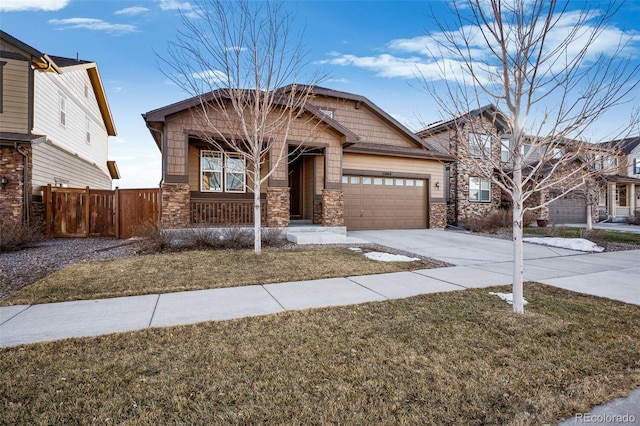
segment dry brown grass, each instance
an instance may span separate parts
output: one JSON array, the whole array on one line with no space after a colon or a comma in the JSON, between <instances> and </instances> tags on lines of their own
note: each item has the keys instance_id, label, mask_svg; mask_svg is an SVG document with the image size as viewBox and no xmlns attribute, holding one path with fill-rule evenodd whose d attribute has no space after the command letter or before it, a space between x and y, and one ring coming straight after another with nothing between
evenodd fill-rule
<instances>
[{"instance_id":1,"label":"dry brown grass","mask_svg":"<svg viewBox=\"0 0 640 426\"><path fill-rule=\"evenodd\" d=\"M516 316L507 305L484 288L353 306L284 313L262 317L141 331L86 339L76 339L0 350L0 397L4 424L348 424L531 425L550 424L626 393L640 384L640 307L582 295L535 284L527 284L525 291L529 303L526 315Z\"/></svg>"},{"instance_id":2,"label":"dry brown grass","mask_svg":"<svg viewBox=\"0 0 640 426\"><path fill-rule=\"evenodd\" d=\"M148 255L108 261L80 263L61 270L25 288L2 301L1 305L46 303L76 300L218 288L248 285L392 272L429 268L431 264L420 261L403 263L393 262L388 263L369 260L361 253L355 253L345 248L318 249L266 250L260 255L255 255L252 250L216 251L194 251Z\"/></svg>"}]
</instances>

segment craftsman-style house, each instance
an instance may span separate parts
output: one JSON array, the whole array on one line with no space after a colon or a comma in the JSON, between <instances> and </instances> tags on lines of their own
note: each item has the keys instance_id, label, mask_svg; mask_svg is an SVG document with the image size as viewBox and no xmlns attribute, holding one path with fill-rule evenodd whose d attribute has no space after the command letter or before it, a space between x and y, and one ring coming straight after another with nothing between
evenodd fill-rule
<instances>
[{"instance_id":1,"label":"craftsman-style house","mask_svg":"<svg viewBox=\"0 0 640 426\"><path fill-rule=\"evenodd\" d=\"M303 154L282 162L261 188L264 220L267 226L287 226L292 219L327 226L345 226L349 229L422 228L444 228L445 222L444 164L452 157L428 147L413 133L365 97L319 87L312 87L313 96L304 109L305 119L295 123L287 143L292 145L305 139ZM232 152L226 152L206 141L203 135L210 132L197 110L202 104L197 97L145 113L143 117L162 154L162 227L172 228L233 223L252 223L252 194L246 178L247 163ZM216 122L216 110L208 112L211 122ZM221 127L218 132L224 133L232 131ZM210 97L220 94L212 91Z\"/></svg>"}]
</instances>

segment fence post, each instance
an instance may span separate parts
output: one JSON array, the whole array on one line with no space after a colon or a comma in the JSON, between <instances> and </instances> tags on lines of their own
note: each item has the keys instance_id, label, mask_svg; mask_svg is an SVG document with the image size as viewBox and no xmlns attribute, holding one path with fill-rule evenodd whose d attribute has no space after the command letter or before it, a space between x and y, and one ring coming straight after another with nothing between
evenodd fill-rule
<instances>
[{"instance_id":1,"label":"fence post","mask_svg":"<svg viewBox=\"0 0 640 426\"><path fill-rule=\"evenodd\" d=\"M86 185L85 192L85 203L83 207L84 213L85 234L85 238L89 237L90 231L90 187Z\"/></svg>"},{"instance_id":2,"label":"fence post","mask_svg":"<svg viewBox=\"0 0 640 426\"><path fill-rule=\"evenodd\" d=\"M117 186L115 189L114 199L115 229L115 235L116 239L120 239L120 194L119 189Z\"/></svg>"},{"instance_id":3,"label":"fence post","mask_svg":"<svg viewBox=\"0 0 640 426\"><path fill-rule=\"evenodd\" d=\"M51 235L52 208L52 188L50 183L45 188L44 193L45 215L45 232L48 237L52 236Z\"/></svg>"}]
</instances>

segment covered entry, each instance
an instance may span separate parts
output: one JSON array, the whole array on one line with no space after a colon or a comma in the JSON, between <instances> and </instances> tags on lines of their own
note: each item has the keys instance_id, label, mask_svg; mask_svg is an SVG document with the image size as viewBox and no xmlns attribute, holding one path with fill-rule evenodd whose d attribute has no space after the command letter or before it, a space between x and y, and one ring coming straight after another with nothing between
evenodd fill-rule
<instances>
[{"instance_id":1,"label":"covered entry","mask_svg":"<svg viewBox=\"0 0 640 426\"><path fill-rule=\"evenodd\" d=\"M384 177L345 175L342 179L344 194L344 218L347 229L352 230L375 229L405 229L426 228L428 224L428 180L422 179L395 177Z\"/></svg>"}]
</instances>

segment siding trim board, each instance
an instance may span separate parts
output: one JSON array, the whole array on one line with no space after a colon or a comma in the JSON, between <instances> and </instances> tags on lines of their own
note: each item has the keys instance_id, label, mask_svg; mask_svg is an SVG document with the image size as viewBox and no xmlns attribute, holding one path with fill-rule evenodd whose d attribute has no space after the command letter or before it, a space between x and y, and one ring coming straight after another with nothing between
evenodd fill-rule
<instances>
[{"instance_id":1,"label":"siding trim board","mask_svg":"<svg viewBox=\"0 0 640 426\"><path fill-rule=\"evenodd\" d=\"M344 175L362 175L378 177L394 177L414 179L431 179L431 174L421 174L411 173L395 172L379 171L371 170L349 169L344 169L343 172Z\"/></svg>"}]
</instances>

